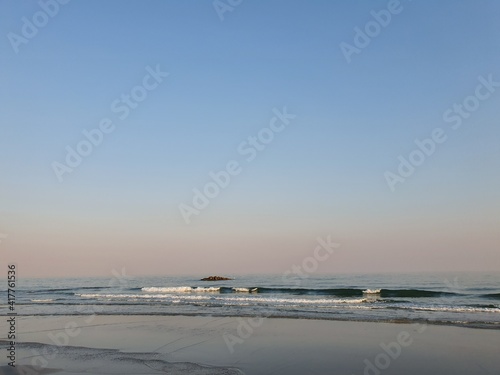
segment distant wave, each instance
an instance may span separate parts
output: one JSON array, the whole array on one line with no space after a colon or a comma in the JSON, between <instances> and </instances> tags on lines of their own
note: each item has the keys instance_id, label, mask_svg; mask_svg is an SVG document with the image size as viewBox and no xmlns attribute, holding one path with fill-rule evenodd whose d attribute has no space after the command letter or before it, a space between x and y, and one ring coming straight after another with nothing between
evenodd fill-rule
<instances>
[{"instance_id":1,"label":"distant wave","mask_svg":"<svg viewBox=\"0 0 500 375\"><path fill-rule=\"evenodd\" d=\"M414 289L396 289L356 288L337 288L323 289L267 287L257 287L253 286L243 287L230 286L210 287L188 286L173 286L171 287L135 287L121 289L128 292L163 293L179 294L192 293L241 293L276 294L334 296L341 297L362 297L369 294L380 296L382 298L410 298L441 297L457 295L461 294L444 291L434 291ZM64 288L42 289L25 292L31 294L37 294L78 295L80 291L93 291L97 292L112 289L109 287L80 287L76 288ZM500 299L500 293L478 295L481 297L492 299Z\"/></svg>"},{"instance_id":2,"label":"distant wave","mask_svg":"<svg viewBox=\"0 0 500 375\"><path fill-rule=\"evenodd\" d=\"M167 304L194 304L200 306L278 306L292 307L297 306L315 306L323 308L345 305L349 308L380 309L384 308L394 310L433 311L437 312L500 313L500 306L491 304L460 305L456 306L442 304L420 305L420 302L413 302L391 301L389 306L387 300L382 300L383 306L378 301L370 298L336 298L332 297L324 298L319 297L313 298L308 298L274 295L259 295L252 293L243 294L236 292L233 296L227 294L187 293L180 294L162 293L112 294L105 294L93 293L77 294L82 298L87 298L102 301L122 301L131 302L144 301L144 303L160 301Z\"/></svg>"},{"instance_id":3,"label":"distant wave","mask_svg":"<svg viewBox=\"0 0 500 375\"><path fill-rule=\"evenodd\" d=\"M303 289L299 288L295 289L281 288L258 288L258 293L280 293L318 295L327 295L347 297L351 297L362 296L368 294L378 295L382 298L386 298L390 297L395 298L416 298L450 296L456 294L454 293L439 291L433 291L414 289L402 289L398 290L388 289L358 289L354 288L336 289Z\"/></svg>"},{"instance_id":4,"label":"distant wave","mask_svg":"<svg viewBox=\"0 0 500 375\"><path fill-rule=\"evenodd\" d=\"M88 293L83 294L75 294L75 295L83 298L100 299L117 299L126 300L149 299L164 299L171 298L174 296L171 294L163 294L159 293L149 294L106 294ZM196 298L200 299L204 298L201 296L196 296ZM207 299L210 297L206 297Z\"/></svg>"},{"instance_id":5,"label":"distant wave","mask_svg":"<svg viewBox=\"0 0 500 375\"><path fill-rule=\"evenodd\" d=\"M366 298L316 299L290 298L270 297L255 297L246 297L240 296L236 297L226 296L191 295L187 294L183 295L177 295L156 293L152 294L102 294L88 293L86 294L77 294L82 298L129 301L140 300L162 300L169 301L176 303L183 301L193 301L204 302L202 301L212 302L217 301L221 303L243 304L247 303L256 304L286 304L290 305L301 304L311 305L334 304L357 304L367 302Z\"/></svg>"},{"instance_id":6,"label":"distant wave","mask_svg":"<svg viewBox=\"0 0 500 375\"><path fill-rule=\"evenodd\" d=\"M474 308L491 309L500 309L500 306L495 305L491 304L486 305L482 304L470 304L472 305L467 305L465 306Z\"/></svg>"},{"instance_id":7,"label":"distant wave","mask_svg":"<svg viewBox=\"0 0 500 375\"><path fill-rule=\"evenodd\" d=\"M451 296L459 294L455 293L442 291L433 291L413 289L394 290L386 289L382 289L380 293L381 297L392 297L413 298L436 297Z\"/></svg>"},{"instance_id":8,"label":"distant wave","mask_svg":"<svg viewBox=\"0 0 500 375\"><path fill-rule=\"evenodd\" d=\"M103 280L90 278L59 280L46 280L25 285L17 290L19 311L23 316L42 315L124 315L128 314L147 315L188 315L248 317L261 316L312 319L408 322L413 321L500 329L500 278L492 280L490 276L468 283L467 287L452 289L445 281L445 275L434 275L408 278L353 276L308 278L301 284L284 284L281 275L239 277L231 281L206 283L193 276L179 277L130 278L126 283L107 283ZM0 297L0 316L9 313L9 306Z\"/></svg>"},{"instance_id":9,"label":"distant wave","mask_svg":"<svg viewBox=\"0 0 500 375\"><path fill-rule=\"evenodd\" d=\"M368 294L377 295L383 298L419 298L440 297L456 295L458 294L444 291L434 291L414 289L363 289L351 288L329 289L288 288L249 287L201 287L182 286L178 287L144 287L140 289L147 293L222 293L249 292L263 294L280 294L303 295L325 295L341 297L361 297ZM491 298L500 298L500 295L491 295Z\"/></svg>"},{"instance_id":10,"label":"distant wave","mask_svg":"<svg viewBox=\"0 0 500 375\"><path fill-rule=\"evenodd\" d=\"M174 295L195 294L229 294L236 293L269 294L306 295L315 296L329 296L347 298L373 296L372 298L386 299L401 298L411 299L414 298L436 298L458 296L462 296L467 294L454 293L448 291L417 289L395 289L361 288L339 288L323 289L267 287L258 287L250 286L246 287L226 286L209 287L195 286L176 286L164 287L152 286L154 287L131 288L127 290L133 293L142 292L146 294L170 294ZM80 295L77 290L94 290L98 292L108 287L84 287L75 289L65 288L51 290L66 294L68 290L74 292L69 294ZM490 294L475 295L481 298L500 300L500 293L492 293Z\"/></svg>"},{"instance_id":11,"label":"distant wave","mask_svg":"<svg viewBox=\"0 0 500 375\"><path fill-rule=\"evenodd\" d=\"M38 294L42 293L46 294L48 293L69 294L73 294L69 292L73 292L77 290L97 290L108 289L112 287L106 286L102 287L86 287L64 288L50 288L46 289L42 288L41 289L25 291L29 294L34 294L34 293Z\"/></svg>"},{"instance_id":12,"label":"distant wave","mask_svg":"<svg viewBox=\"0 0 500 375\"><path fill-rule=\"evenodd\" d=\"M492 299L500 299L500 293L494 293L490 294L485 294L481 296L487 298Z\"/></svg>"}]
</instances>

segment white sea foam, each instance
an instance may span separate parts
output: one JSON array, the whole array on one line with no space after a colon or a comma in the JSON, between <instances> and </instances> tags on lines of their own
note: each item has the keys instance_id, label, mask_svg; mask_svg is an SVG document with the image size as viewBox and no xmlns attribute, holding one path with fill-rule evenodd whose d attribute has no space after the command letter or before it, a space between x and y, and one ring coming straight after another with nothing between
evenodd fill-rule
<instances>
[{"instance_id":1,"label":"white sea foam","mask_svg":"<svg viewBox=\"0 0 500 375\"><path fill-rule=\"evenodd\" d=\"M291 306L296 306L324 308L330 308L341 305L343 308L352 309L377 309L384 310L382 306L374 306L370 303L371 298L289 298L265 296L257 294L223 295L190 294L188 293L182 295L176 294L163 294L159 293L141 294L88 294L75 294L83 298L87 298L112 301L117 300L133 301L142 300L148 300L163 301L174 304L185 303L189 303L189 301L197 302L209 305L213 303L220 304L227 306ZM495 307L490 308L480 307L456 306L438 305L420 306L411 304L398 304L398 309L420 311L430 311L446 313L487 313L500 314L500 307ZM49 299L39 299L32 302L47 302L52 301Z\"/></svg>"},{"instance_id":2,"label":"white sea foam","mask_svg":"<svg viewBox=\"0 0 500 375\"><path fill-rule=\"evenodd\" d=\"M141 290L148 293L180 293L203 292L207 292L212 293L221 291L219 287L198 287L194 288L187 286L182 286L180 287L143 287Z\"/></svg>"},{"instance_id":3,"label":"white sea foam","mask_svg":"<svg viewBox=\"0 0 500 375\"><path fill-rule=\"evenodd\" d=\"M40 303L47 302L51 302L54 300L52 299L33 299L30 301L35 302L40 302L38 303L42 302Z\"/></svg>"},{"instance_id":4,"label":"white sea foam","mask_svg":"<svg viewBox=\"0 0 500 375\"><path fill-rule=\"evenodd\" d=\"M152 293L176 293L191 292L192 288L188 286L182 286L180 287L144 287L141 289L143 292Z\"/></svg>"},{"instance_id":5,"label":"white sea foam","mask_svg":"<svg viewBox=\"0 0 500 375\"><path fill-rule=\"evenodd\" d=\"M380 294L381 290L382 289L367 289L362 292L365 294Z\"/></svg>"},{"instance_id":6,"label":"white sea foam","mask_svg":"<svg viewBox=\"0 0 500 375\"><path fill-rule=\"evenodd\" d=\"M500 313L500 308L492 308L472 307L468 307L440 306L427 307L425 306L419 307L416 306L412 307L406 307L413 310L424 311L448 312L465 312L472 313L476 312L489 313Z\"/></svg>"},{"instance_id":7,"label":"white sea foam","mask_svg":"<svg viewBox=\"0 0 500 375\"><path fill-rule=\"evenodd\" d=\"M220 287L196 287L198 288L193 288L193 291L196 292L218 292L220 291Z\"/></svg>"},{"instance_id":8,"label":"white sea foam","mask_svg":"<svg viewBox=\"0 0 500 375\"><path fill-rule=\"evenodd\" d=\"M111 300L115 299L126 300L151 299L171 301L177 303L184 301L216 301L221 303L238 305L243 303L258 304L283 304L296 305L300 304L305 305L325 305L348 304L358 304L367 302L366 298L351 299L313 298L309 299L303 298L296 298L264 297L256 295L246 297L242 296L213 296L188 294L184 295L162 294L158 293L150 294L92 294L76 294L82 298L105 299Z\"/></svg>"},{"instance_id":9,"label":"white sea foam","mask_svg":"<svg viewBox=\"0 0 500 375\"><path fill-rule=\"evenodd\" d=\"M247 288L233 288L233 291L238 292L244 292L249 293L258 291L257 290L257 288L251 288L253 289Z\"/></svg>"},{"instance_id":10,"label":"white sea foam","mask_svg":"<svg viewBox=\"0 0 500 375\"><path fill-rule=\"evenodd\" d=\"M128 299L151 298L149 299L156 298L160 298L171 297L170 295L152 294L76 294L79 296L83 298L87 298L108 299Z\"/></svg>"},{"instance_id":11,"label":"white sea foam","mask_svg":"<svg viewBox=\"0 0 500 375\"><path fill-rule=\"evenodd\" d=\"M367 299L363 298L355 299L342 299L320 298L307 299L305 298L291 298L269 297L262 297L258 296L252 297L216 297L212 299L221 302L227 302L239 304L243 302L250 302L250 304L269 304L273 305L277 304L290 305L325 305L348 304L357 304L367 302Z\"/></svg>"}]
</instances>

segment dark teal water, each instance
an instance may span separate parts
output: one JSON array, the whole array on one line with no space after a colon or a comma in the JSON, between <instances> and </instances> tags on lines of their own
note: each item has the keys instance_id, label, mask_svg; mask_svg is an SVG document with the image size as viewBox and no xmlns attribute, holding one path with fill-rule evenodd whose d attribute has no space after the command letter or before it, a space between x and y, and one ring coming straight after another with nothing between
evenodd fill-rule
<instances>
[{"instance_id":1,"label":"dark teal water","mask_svg":"<svg viewBox=\"0 0 500 375\"><path fill-rule=\"evenodd\" d=\"M468 274L450 274L366 275L303 275L308 277L269 275L232 276L235 280L216 282L199 281L200 276L172 277L130 277L112 276L108 278L26 279L18 281L17 296L17 311L19 315L125 314L245 316L288 317L289 318L399 322L424 321L437 324L447 324L491 328L500 328L500 273ZM4 290L0 304L0 314L7 315L6 294Z\"/></svg>"}]
</instances>

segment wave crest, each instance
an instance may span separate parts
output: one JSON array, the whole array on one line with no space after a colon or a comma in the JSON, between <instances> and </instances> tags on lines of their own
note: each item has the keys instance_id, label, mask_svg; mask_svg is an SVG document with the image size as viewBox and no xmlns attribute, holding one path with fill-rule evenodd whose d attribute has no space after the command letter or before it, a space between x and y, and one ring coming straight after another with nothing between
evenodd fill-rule
<instances>
[{"instance_id":1,"label":"wave crest","mask_svg":"<svg viewBox=\"0 0 500 375\"><path fill-rule=\"evenodd\" d=\"M367 290L363 290L363 294L379 294L381 293L381 289L365 289Z\"/></svg>"},{"instance_id":2,"label":"wave crest","mask_svg":"<svg viewBox=\"0 0 500 375\"><path fill-rule=\"evenodd\" d=\"M183 286L179 287L145 287L141 288L142 291L148 293L182 293L201 292L205 292L212 293L220 291L220 287L198 287Z\"/></svg>"}]
</instances>

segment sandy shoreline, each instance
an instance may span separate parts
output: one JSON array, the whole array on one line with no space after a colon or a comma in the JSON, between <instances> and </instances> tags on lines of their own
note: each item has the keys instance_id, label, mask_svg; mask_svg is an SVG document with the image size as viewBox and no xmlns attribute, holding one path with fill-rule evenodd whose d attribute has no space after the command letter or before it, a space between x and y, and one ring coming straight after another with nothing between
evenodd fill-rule
<instances>
[{"instance_id":1,"label":"sandy shoreline","mask_svg":"<svg viewBox=\"0 0 500 375\"><path fill-rule=\"evenodd\" d=\"M247 374L409 374L433 373L480 374L499 373L498 348L500 344L500 331L492 330L430 325L284 319L259 319L227 317L152 316L55 316L51 317L17 317L16 365L37 369L32 373L84 374L145 373L236 374L243 372ZM0 361L0 374L16 374L7 365L7 350L2 350ZM8 328L7 317L2 317L0 324L0 339L5 341ZM2 342L2 348L7 349L6 342ZM48 369L64 370L55 372Z\"/></svg>"}]
</instances>

